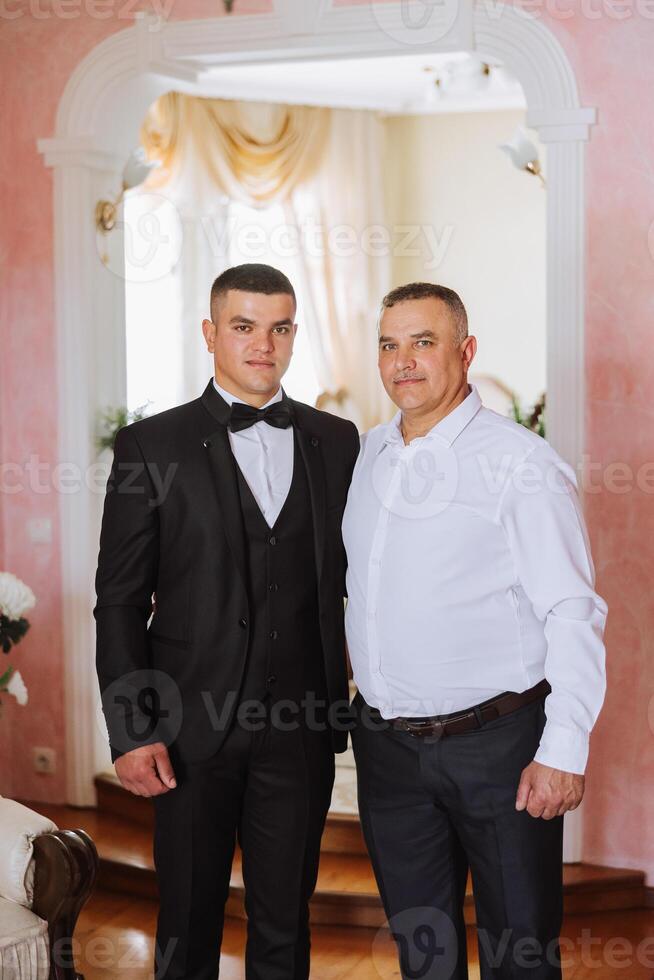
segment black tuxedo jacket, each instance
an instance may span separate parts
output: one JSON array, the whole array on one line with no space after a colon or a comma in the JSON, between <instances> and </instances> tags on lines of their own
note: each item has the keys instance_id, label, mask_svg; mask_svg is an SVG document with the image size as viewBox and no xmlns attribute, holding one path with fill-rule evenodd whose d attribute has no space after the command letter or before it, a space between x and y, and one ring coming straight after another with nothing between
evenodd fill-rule
<instances>
[{"instance_id":1,"label":"black tuxedo jacket","mask_svg":"<svg viewBox=\"0 0 654 980\"><path fill-rule=\"evenodd\" d=\"M204 760L219 749L233 717L246 660L250 617L244 535L235 464L226 427L230 409L210 380L201 398L123 427L117 434L104 508L96 582L97 602L94 609L97 633L96 662L113 759L139 745L164 740L187 762ZM341 519L360 440L353 424L288 398L309 483L314 533L321 635L330 703L345 701L348 696L343 617L346 560L341 537ZM347 732L331 730L336 752L346 750ZM150 621L154 593L156 610Z\"/></svg>"}]
</instances>

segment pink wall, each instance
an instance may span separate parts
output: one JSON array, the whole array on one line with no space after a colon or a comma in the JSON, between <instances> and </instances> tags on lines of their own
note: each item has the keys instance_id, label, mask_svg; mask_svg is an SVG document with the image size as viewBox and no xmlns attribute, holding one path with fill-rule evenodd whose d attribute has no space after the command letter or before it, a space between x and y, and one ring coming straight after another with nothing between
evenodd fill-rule
<instances>
[{"instance_id":1,"label":"pink wall","mask_svg":"<svg viewBox=\"0 0 654 980\"><path fill-rule=\"evenodd\" d=\"M648 885L654 885L654 609L652 586L654 570L654 428L649 398L654 380L652 333L654 317L654 129L651 124L651 94L654 90L654 63L651 58L654 30L654 8L647 19L637 16L620 23L607 18L589 23L581 19L555 26L573 60L584 101L600 108L588 153L587 286L586 334L587 390L586 407L587 451L593 462L603 463L607 486L603 492L587 496L586 503L600 590L610 606L607 634L608 694L593 738L585 818L585 859L648 870ZM621 481L612 486L610 464L624 463L636 477L628 492L615 492Z\"/></svg>"},{"instance_id":2,"label":"pink wall","mask_svg":"<svg viewBox=\"0 0 654 980\"><path fill-rule=\"evenodd\" d=\"M0 458L3 463L26 464L32 455L47 467L42 476L45 491L31 490L34 481L24 474L25 492L8 495L0 491L0 568L22 577L37 595L37 605L31 615L31 630L12 656L29 689L30 704L24 709L5 696L4 715L0 720L0 794L57 802L64 801L64 706L60 558L57 493L46 488L57 460L56 334L53 308L52 175L37 150L36 139L54 135L56 109L67 81L77 64L106 36L129 26L135 4L116 0L111 18L100 19L89 14L95 8L87 0L59 5L22 1L2 4L2 11L23 13L8 20L0 11L0 56L3 66L3 137L0 143L0 212L3 216L0 364ZM159 9L170 9L172 18L214 16L220 5L216 0L160 1ZM38 775L31 771L31 747L45 745L56 749L59 769L55 777ZM31 544L27 535L27 521L36 518L50 518L53 529L52 544ZM244 13L268 11L270 0L238 0L238 9ZM78 15L65 20L55 13L63 9Z\"/></svg>"},{"instance_id":3,"label":"pink wall","mask_svg":"<svg viewBox=\"0 0 654 980\"><path fill-rule=\"evenodd\" d=\"M576 71L583 103L599 107L599 119L589 146L587 176L588 212L587 337L587 451L595 464L625 463L634 475L652 456L652 415L647 399L654 386L654 358L650 350L654 303L654 134L647 113L647 93L654 91L654 5L638 0L587 0L532 3L530 7L560 38ZM103 21L90 16L91 5L80 1L76 18L22 16L2 24L5 112L0 173L5 272L0 298L3 313L0 370L1 461L24 461L31 452L53 465L56 460L55 324L53 316L51 175L36 150L36 138L53 135L56 108L67 78L82 58L103 38L130 23L119 15L125 4L117 2L112 17ZM653 670L654 604L649 580L654 568L654 510L652 493L634 484L625 494L605 485L586 501L600 590L609 603L608 645L609 689L606 705L593 738L585 814L585 860L646 868L654 885L654 821L646 819L654 807L654 675ZM0 565L24 577L39 596L32 631L15 656L30 688L30 708L11 707L0 722L0 793L52 800L63 800L63 706L59 552L56 494L27 491L19 496L0 495ZM59 753L60 774L47 781L30 773L29 746L51 744ZM50 516L54 529L53 545L30 545L25 532L27 519ZM176 1L171 17L212 16L219 5L215 0ZM268 9L268 0L236 0L242 13Z\"/></svg>"}]
</instances>

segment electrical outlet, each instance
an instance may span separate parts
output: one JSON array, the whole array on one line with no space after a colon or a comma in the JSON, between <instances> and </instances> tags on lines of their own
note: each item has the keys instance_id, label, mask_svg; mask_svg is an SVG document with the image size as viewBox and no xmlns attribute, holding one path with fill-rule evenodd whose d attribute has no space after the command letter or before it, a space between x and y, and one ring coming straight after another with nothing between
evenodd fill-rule
<instances>
[{"instance_id":1,"label":"electrical outlet","mask_svg":"<svg viewBox=\"0 0 654 980\"><path fill-rule=\"evenodd\" d=\"M33 768L35 772L46 774L54 774L56 770L56 754L54 749L46 747L33 747L32 752Z\"/></svg>"}]
</instances>

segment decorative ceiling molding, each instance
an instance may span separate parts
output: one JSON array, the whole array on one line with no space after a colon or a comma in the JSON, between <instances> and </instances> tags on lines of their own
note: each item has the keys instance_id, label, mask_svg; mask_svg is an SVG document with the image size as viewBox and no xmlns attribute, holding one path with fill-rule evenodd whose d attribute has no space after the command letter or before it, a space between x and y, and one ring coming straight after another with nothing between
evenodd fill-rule
<instances>
[{"instance_id":1,"label":"decorative ceiling molding","mask_svg":"<svg viewBox=\"0 0 654 980\"><path fill-rule=\"evenodd\" d=\"M91 170L105 172L117 172L121 170L125 162L121 155L97 149L91 136L86 137L46 138L37 140L38 151L43 155L46 165L50 167L61 166L81 166Z\"/></svg>"},{"instance_id":2,"label":"decorative ceiling molding","mask_svg":"<svg viewBox=\"0 0 654 980\"><path fill-rule=\"evenodd\" d=\"M319 0L313 3L302 0L287 0L283 4L275 3L275 8L283 24L283 32L285 36L310 35L317 33L320 22L324 19L327 9L331 7L329 0Z\"/></svg>"},{"instance_id":3,"label":"decorative ceiling molding","mask_svg":"<svg viewBox=\"0 0 654 980\"><path fill-rule=\"evenodd\" d=\"M144 90L141 102L123 105L123 111L142 116L150 101L170 87L202 95L207 68L222 64L244 64L312 58L345 57L470 50L504 64L521 83L528 103L528 124L537 129L544 142L586 139L596 111L580 106L575 78L563 48L550 31L539 21L511 5L456 4L456 14L449 8L450 0L438 5L428 30L438 38L427 45L415 44L416 29L408 25L405 3L362 4L351 7L334 7L333 0L278 0L275 13L162 23L153 16L139 15L134 26L105 40L82 61L69 80L59 107L56 129L58 139L89 138L100 149L111 149L103 145L103 121L118 89L128 87L135 76L149 75L151 91Z\"/></svg>"}]
</instances>

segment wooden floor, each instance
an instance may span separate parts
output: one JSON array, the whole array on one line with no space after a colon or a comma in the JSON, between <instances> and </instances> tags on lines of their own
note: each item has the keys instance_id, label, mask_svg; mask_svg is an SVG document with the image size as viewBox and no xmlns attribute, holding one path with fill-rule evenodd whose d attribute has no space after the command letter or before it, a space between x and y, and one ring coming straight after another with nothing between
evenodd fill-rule
<instances>
[{"instance_id":1,"label":"wooden floor","mask_svg":"<svg viewBox=\"0 0 654 980\"><path fill-rule=\"evenodd\" d=\"M151 965L157 903L147 899L134 899L111 892L97 891L81 914L76 933L77 947L76 964L87 980L149 980L153 975ZM595 913L589 916L567 916L563 929L564 980L651 980L654 976L654 911L640 911ZM399 977L394 946L385 933L370 929L317 926L313 931L312 980L391 980ZM243 953L246 926L238 920L227 920L223 945L220 980L244 980ZM470 980L478 980L479 972L474 949L474 930L469 929Z\"/></svg>"},{"instance_id":2,"label":"wooden floor","mask_svg":"<svg viewBox=\"0 0 654 980\"><path fill-rule=\"evenodd\" d=\"M77 969L89 980L145 980L153 977L152 966L157 907L156 886L152 857L152 823L150 809L114 792L105 809L81 809L42 804L31 805L63 827L83 827L95 839L100 855L100 874L96 889L82 913L75 932ZM654 910L647 910L644 877L640 872L583 865L564 866L564 901L566 913L562 938L564 980L654 980ZM318 886L311 908L313 933L312 980L396 980L400 977L394 944L383 926L383 911L367 856L359 852L356 834L338 824L328 832L329 846L322 854ZM244 980L243 957L246 927L242 905L243 886L238 858L233 869L221 961L221 980ZM479 980L474 926L469 925L470 980ZM466 896L466 922L475 921L472 894Z\"/></svg>"}]
</instances>

